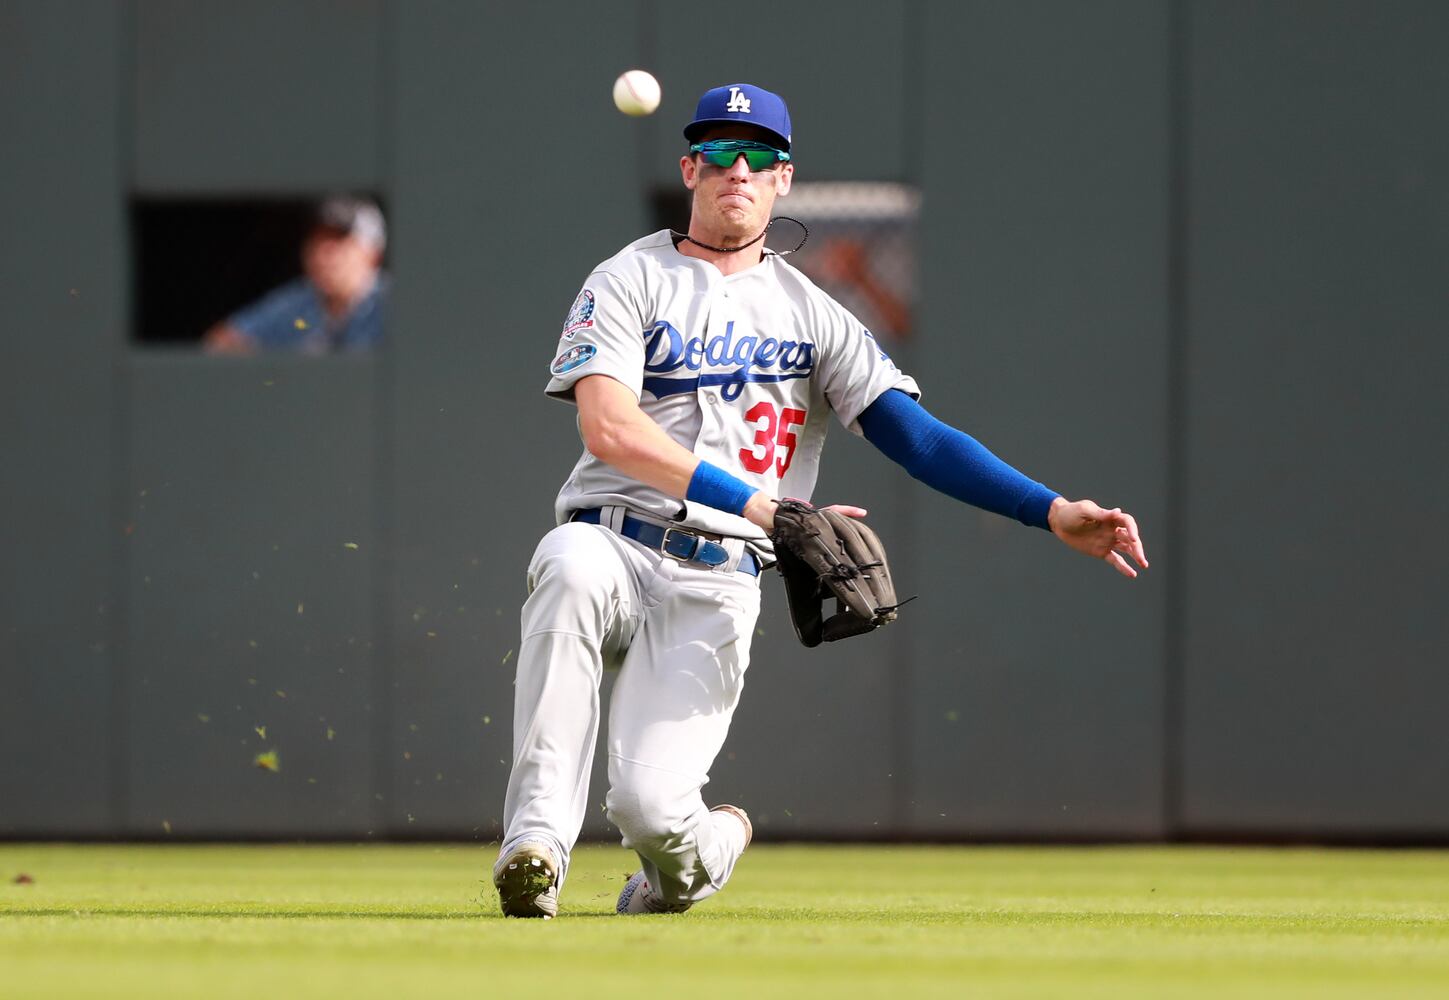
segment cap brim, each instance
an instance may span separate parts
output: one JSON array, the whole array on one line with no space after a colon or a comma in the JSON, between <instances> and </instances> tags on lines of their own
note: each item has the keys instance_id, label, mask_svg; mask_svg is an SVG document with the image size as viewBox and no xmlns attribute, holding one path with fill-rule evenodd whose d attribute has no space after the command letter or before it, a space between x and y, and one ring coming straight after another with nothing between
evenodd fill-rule
<instances>
[{"instance_id":1,"label":"cap brim","mask_svg":"<svg viewBox=\"0 0 1449 1000\"><path fill-rule=\"evenodd\" d=\"M743 125L757 130L772 138L779 148L785 151L790 151L790 143L788 139L772 129L747 120L733 117L716 118L696 120L685 127L683 133L686 140L692 143L698 141L698 137L715 125Z\"/></svg>"}]
</instances>

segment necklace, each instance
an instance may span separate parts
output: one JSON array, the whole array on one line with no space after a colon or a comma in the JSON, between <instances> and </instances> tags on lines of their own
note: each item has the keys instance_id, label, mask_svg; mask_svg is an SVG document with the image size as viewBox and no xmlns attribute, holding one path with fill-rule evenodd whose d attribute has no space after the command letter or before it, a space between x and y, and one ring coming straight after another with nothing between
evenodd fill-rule
<instances>
[{"instance_id":1,"label":"necklace","mask_svg":"<svg viewBox=\"0 0 1449 1000\"><path fill-rule=\"evenodd\" d=\"M686 233L670 230L672 236L677 237L709 251L720 253L732 253L740 251L762 240L777 220L784 219L799 225L803 232L802 238L794 249L782 251L770 251L782 256L797 252L803 247L808 239L809 231L805 224L799 220L791 217L780 216L772 219L756 237L746 243L733 247L717 247L709 245L695 239Z\"/></svg>"}]
</instances>

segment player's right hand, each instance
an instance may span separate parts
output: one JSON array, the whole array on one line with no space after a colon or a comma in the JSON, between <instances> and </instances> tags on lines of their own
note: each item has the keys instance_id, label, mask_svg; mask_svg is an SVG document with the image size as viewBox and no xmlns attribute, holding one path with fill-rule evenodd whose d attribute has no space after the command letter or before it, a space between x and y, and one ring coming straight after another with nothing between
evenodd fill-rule
<instances>
[{"instance_id":1,"label":"player's right hand","mask_svg":"<svg viewBox=\"0 0 1449 1000\"><path fill-rule=\"evenodd\" d=\"M1052 532L1068 546L1082 553L1105 561L1124 576L1135 578L1139 573L1125 557L1129 557L1144 569L1149 565L1135 518L1118 508L1104 509L1092 500L1068 501L1058 496L1049 510L1048 522Z\"/></svg>"},{"instance_id":2,"label":"player's right hand","mask_svg":"<svg viewBox=\"0 0 1449 1000\"><path fill-rule=\"evenodd\" d=\"M760 527L768 534L774 534L774 510L778 503L762 491L756 493L747 504L743 512L746 518ZM858 519L866 517L868 513L867 509L853 505L835 504L822 509L836 511L844 516Z\"/></svg>"}]
</instances>

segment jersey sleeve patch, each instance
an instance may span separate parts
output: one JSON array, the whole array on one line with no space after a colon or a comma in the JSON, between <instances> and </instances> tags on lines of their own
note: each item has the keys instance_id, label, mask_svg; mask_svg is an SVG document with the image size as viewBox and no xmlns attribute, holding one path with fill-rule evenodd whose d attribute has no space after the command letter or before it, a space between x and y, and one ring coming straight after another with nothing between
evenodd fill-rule
<instances>
[{"instance_id":1,"label":"jersey sleeve patch","mask_svg":"<svg viewBox=\"0 0 1449 1000\"><path fill-rule=\"evenodd\" d=\"M574 302L565 320L562 333L563 338L571 340L579 331L592 328L595 309L595 297L590 289L584 288Z\"/></svg>"},{"instance_id":2,"label":"jersey sleeve patch","mask_svg":"<svg viewBox=\"0 0 1449 1000\"><path fill-rule=\"evenodd\" d=\"M880 360L888 365L893 369L896 369L895 364L884 349L880 347L879 343L871 331L867 328L862 327L862 332L875 346L879 354Z\"/></svg>"},{"instance_id":3,"label":"jersey sleeve patch","mask_svg":"<svg viewBox=\"0 0 1449 1000\"><path fill-rule=\"evenodd\" d=\"M584 366L592 360L597 353L597 348L591 344L582 343L577 344L560 354L550 365L550 370L553 375L560 376Z\"/></svg>"}]
</instances>

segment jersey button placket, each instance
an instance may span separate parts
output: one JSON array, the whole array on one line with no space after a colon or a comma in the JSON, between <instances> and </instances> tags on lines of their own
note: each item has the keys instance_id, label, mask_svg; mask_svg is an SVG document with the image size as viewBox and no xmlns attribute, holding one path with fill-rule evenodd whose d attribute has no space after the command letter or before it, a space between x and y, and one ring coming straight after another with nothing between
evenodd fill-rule
<instances>
[{"instance_id":1,"label":"jersey button placket","mask_svg":"<svg viewBox=\"0 0 1449 1000\"><path fill-rule=\"evenodd\" d=\"M731 407L720 405L724 387L706 387L703 375L723 373L727 368L702 359L701 368L701 383L696 393L701 413L701 424L699 443L707 453L708 460L729 470L736 464L730 460L728 445L730 441L730 429L723 424L731 415ZM706 325L705 352L708 356L709 345L725 337L733 317L727 301L727 292L718 283L712 288L709 313Z\"/></svg>"}]
</instances>

